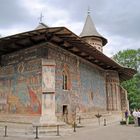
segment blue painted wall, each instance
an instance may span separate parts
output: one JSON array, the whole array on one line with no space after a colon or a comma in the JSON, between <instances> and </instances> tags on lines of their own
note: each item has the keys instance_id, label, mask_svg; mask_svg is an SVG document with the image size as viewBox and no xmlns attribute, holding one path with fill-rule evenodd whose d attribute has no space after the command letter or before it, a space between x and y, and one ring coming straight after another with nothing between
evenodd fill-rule
<instances>
[{"instance_id":1,"label":"blue painted wall","mask_svg":"<svg viewBox=\"0 0 140 140\"><path fill-rule=\"evenodd\" d=\"M51 46L48 52L48 58L50 59L54 59L56 62L56 113L61 114L63 109L63 105L67 105L68 107L69 112L73 112L78 108L81 112L94 111L98 109L99 110L105 110L106 108L106 93L105 76L105 71L102 70L98 68L92 64L84 60L79 58L60 48L55 47L51 48ZM70 86L71 86L70 90L63 90L62 88L63 78L62 74L64 69L65 69L65 65L69 71L70 75Z\"/></svg>"},{"instance_id":2,"label":"blue painted wall","mask_svg":"<svg viewBox=\"0 0 140 140\"><path fill-rule=\"evenodd\" d=\"M23 51L16 52L2 57L3 66L1 67L0 68L0 114L17 114L36 115L40 115L41 113L41 106L42 100L41 102L42 96L42 88L41 90L42 84L42 63L41 59L35 59L39 56L33 57L32 55L28 55L28 57L24 57L25 52L29 53L29 50L21 50ZM34 58L33 61L29 59ZM34 52L34 49L30 50ZM27 59L29 60L24 60Z\"/></svg>"},{"instance_id":3,"label":"blue painted wall","mask_svg":"<svg viewBox=\"0 0 140 140\"><path fill-rule=\"evenodd\" d=\"M84 105L90 108L92 107L96 108L100 108L105 109L106 107L106 93L105 82L105 78L104 74L106 74L101 70L84 62L85 63L81 62L79 66L80 72L80 79L81 87L82 101Z\"/></svg>"}]
</instances>

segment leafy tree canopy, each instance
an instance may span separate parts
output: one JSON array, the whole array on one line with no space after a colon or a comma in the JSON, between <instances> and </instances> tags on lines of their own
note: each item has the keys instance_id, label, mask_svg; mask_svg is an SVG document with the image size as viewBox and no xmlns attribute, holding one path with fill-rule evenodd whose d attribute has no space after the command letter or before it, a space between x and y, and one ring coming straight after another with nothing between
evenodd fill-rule
<instances>
[{"instance_id":1,"label":"leafy tree canopy","mask_svg":"<svg viewBox=\"0 0 140 140\"><path fill-rule=\"evenodd\" d=\"M115 55L113 57L114 60L123 66L130 68L132 68L138 71L140 70L140 49L136 50L130 49L132 50L128 50L120 51Z\"/></svg>"},{"instance_id":2,"label":"leafy tree canopy","mask_svg":"<svg viewBox=\"0 0 140 140\"><path fill-rule=\"evenodd\" d=\"M131 50L126 50L118 52L117 54L113 56L113 59L117 62L123 66L127 67L132 68L138 71L138 72L132 79L122 82L121 84L128 92L128 97L130 105L130 108L140 108L140 49L135 50L133 49L129 49Z\"/></svg>"}]
</instances>

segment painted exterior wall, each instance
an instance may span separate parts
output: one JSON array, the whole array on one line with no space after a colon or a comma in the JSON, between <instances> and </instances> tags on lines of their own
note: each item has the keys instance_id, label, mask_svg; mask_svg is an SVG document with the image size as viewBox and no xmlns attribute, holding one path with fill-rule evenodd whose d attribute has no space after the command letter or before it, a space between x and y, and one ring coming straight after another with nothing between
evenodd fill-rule
<instances>
[{"instance_id":1,"label":"painted exterior wall","mask_svg":"<svg viewBox=\"0 0 140 140\"><path fill-rule=\"evenodd\" d=\"M34 115L41 114L41 98L42 88L41 90L42 84L41 85L42 77L42 69L41 60L37 58L40 56L36 54L38 49L36 48L31 48L33 49L28 49L14 53L6 55L2 57L2 62L3 66L1 67L0 68L0 113L3 114L15 114Z\"/></svg>"},{"instance_id":2,"label":"painted exterior wall","mask_svg":"<svg viewBox=\"0 0 140 140\"><path fill-rule=\"evenodd\" d=\"M21 63L13 65L7 66L0 68L0 112L2 113L27 114L40 114L41 112L41 69L40 61L37 62L36 60L34 61L30 61L26 63L21 62Z\"/></svg>"},{"instance_id":3,"label":"painted exterior wall","mask_svg":"<svg viewBox=\"0 0 140 140\"><path fill-rule=\"evenodd\" d=\"M42 59L42 110L40 119L40 123L49 123L47 122L51 123L52 121L52 123L56 122L57 119L55 113L55 62L54 60Z\"/></svg>"},{"instance_id":4,"label":"painted exterior wall","mask_svg":"<svg viewBox=\"0 0 140 140\"><path fill-rule=\"evenodd\" d=\"M55 113L58 118L63 118L67 121L68 120L71 122L73 120L77 113L83 114L101 111L114 110L119 110L121 107L120 98L119 77L117 72L110 71L106 72L106 71L77 56L76 56L65 50L61 48L50 43L48 43L43 45L37 46L14 53L2 57L2 67L0 67L0 113L3 114L7 113L8 114L33 115L39 115L43 121L48 120L54 117L55 121ZM68 77L68 86L67 90L63 90L63 73L67 73ZM53 61L56 64L49 63ZM50 118L46 119L48 115ZM110 85L113 86L111 89ZM42 60L46 60L43 62Z\"/></svg>"},{"instance_id":5,"label":"painted exterior wall","mask_svg":"<svg viewBox=\"0 0 140 140\"><path fill-rule=\"evenodd\" d=\"M109 70L107 71L106 82L107 80L106 84L107 83L106 87L107 97L107 109L110 110L114 111L121 110L120 94L120 83L118 73L115 71Z\"/></svg>"},{"instance_id":6,"label":"painted exterior wall","mask_svg":"<svg viewBox=\"0 0 140 140\"><path fill-rule=\"evenodd\" d=\"M78 68L79 67L77 59L73 56L61 49L54 46L53 47L49 46L48 55L48 59L52 59L55 61L56 65L56 74L55 90L56 108L56 115L61 118L63 114L63 106L66 105L68 109L69 113L69 116L71 113L71 117L75 112L75 108L80 104L81 95L77 93L79 93L80 80ZM70 79L69 86L68 84L70 90L63 90L63 84L62 86L63 80L63 71L67 71L70 77Z\"/></svg>"},{"instance_id":7,"label":"painted exterior wall","mask_svg":"<svg viewBox=\"0 0 140 140\"><path fill-rule=\"evenodd\" d=\"M100 110L106 110L106 80L105 73L104 71L97 68L93 66L86 63L84 63L80 62L80 68L79 66L80 71L80 75L81 89L80 93L82 94L82 101L86 109L88 106L88 109L93 111Z\"/></svg>"},{"instance_id":8,"label":"painted exterior wall","mask_svg":"<svg viewBox=\"0 0 140 140\"><path fill-rule=\"evenodd\" d=\"M57 116L62 116L63 112L63 106L67 106L69 116L70 116L74 115L77 111L82 113L86 112L90 112L102 110L106 110L106 82L105 71L104 71L90 63L80 58L75 56L64 50L55 46L51 47L51 45L48 51L48 59L52 59L55 60L56 64L56 112ZM68 74L69 72L69 89L67 90L63 90L62 86L63 80L63 71L67 71Z\"/></svg>"}]
</instances>

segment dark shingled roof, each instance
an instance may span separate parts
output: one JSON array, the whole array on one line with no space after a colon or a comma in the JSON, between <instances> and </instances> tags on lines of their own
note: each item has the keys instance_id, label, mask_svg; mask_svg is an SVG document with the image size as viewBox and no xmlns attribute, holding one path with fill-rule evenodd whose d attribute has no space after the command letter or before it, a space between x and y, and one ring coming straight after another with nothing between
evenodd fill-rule
<instances>
[{"instance_id":1,"label":"dark shingled roof","mask_svg":"<svg viewBox=\"0 0 140 140\"><path fill-rule=\"evenodd\" d=\"M49 28L50 27L46 28L25 32L2 38L0 38L0 57L3 55L17 51L27 48L29 48L35 45L38 45L42 43L49 42L50 42L57 45L57 46L62 48L96 65L106 70L114 70L118 72L121 80L127 80L133 77L133 76L136 72L136 70L129 68L124 67L120 65L110 58L105 55L101 52L84 41L78 36L72 32L68 29L64 27L57 27Z\"/></svg>"}]
</instances>

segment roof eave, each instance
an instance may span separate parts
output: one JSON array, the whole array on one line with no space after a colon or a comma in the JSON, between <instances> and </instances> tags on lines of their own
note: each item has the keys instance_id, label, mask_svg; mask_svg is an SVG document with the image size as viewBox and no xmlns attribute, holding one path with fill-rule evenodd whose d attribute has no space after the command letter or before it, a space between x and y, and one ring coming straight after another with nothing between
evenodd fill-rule
<instances>
[{"instance_id":1,"label":"roof eave","mask_svg":"<svg viewBox=\"0 0 140 140\"><path fill-rule=\"evenodd\" d=\"M16 51L21 49L25 49L25 47L32 47L25 44L24 45L24 46L21 45L23 41L27 41L28 44L29 42L28 43L29 40L31 45L32 43L30 39L32 38L37 41L41 38L45 39L42 42L51 41L55 42L59 46L76 55L83 58L88 61L106 70L110 70L109 69L117 71L120 75L120 78L123 80L131 79L136 72L135 70L129 68L125 68L121 66L117 63L90 45L84 41L78 36L72 32L68 29L64 27L52 27L54 28L50 28L35 30L26 32L10 36L4 38L0 38L0 50L2 50L0 53L0 55L4 55L4 53L2 54L3 48L5 53L10 53L10 49L13 53L15 51L11 43L11 42L15 42ZM86 52L86 56L82 56L83 51L85 54ZM75 48L79 51L77 53L73 48ZM51 39L52 37L53 35L53 39ZM36 42L39 43L41 43L40 42ZM4 44L5 42L6 44L6 45ZM19 46L17 45L20 44Z\"/></svg>"},{"instance_id":2,"label":"roof eave","mask_svg":"<svg viewBox=\"0 0 140 140\"><path fill-rule=\"evenodd\" d=\"M103 47L104 46L108 43L108 40L105 38L101 36L89 35L87 36L79 36L82 38L92 37L96 37L101 39L103 43Z\"/></svg>"}]
</instances>

